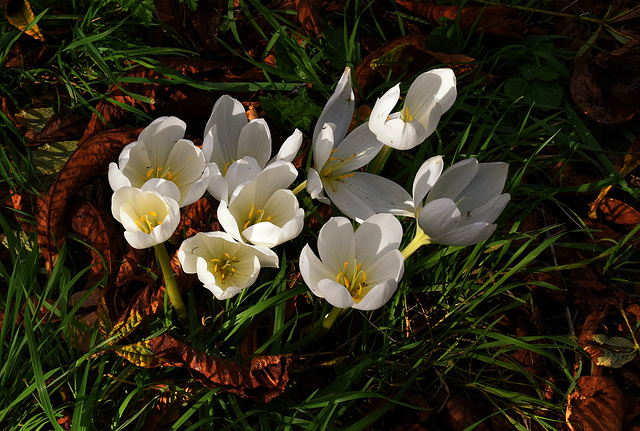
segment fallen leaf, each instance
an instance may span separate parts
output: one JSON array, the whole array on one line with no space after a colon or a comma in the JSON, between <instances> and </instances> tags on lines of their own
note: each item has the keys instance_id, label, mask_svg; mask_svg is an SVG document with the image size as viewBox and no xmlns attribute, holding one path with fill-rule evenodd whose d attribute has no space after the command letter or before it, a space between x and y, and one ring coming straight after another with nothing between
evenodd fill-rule
<instances>
[{"instance_id":1,"label":"fallen leaf","mask_svg":"<svg viewBox=\"0 0 640 431\"><path fill-rule=\"evenodd\" d=\"M628 122L636 114L640 111L637 101L640 96L640 87L637 80L637 75L634 71L636 66L636 59L640 54L640 37L630 41L624 46L611 52L601 52L593 55L590 50L575 60L570 89L574 101L586 115L602 125L610 127L618 127Z\"/></svg>"},{"instance_id":2,"label":"fallen leaf","mask_svg":"<svg viewBox=\"0 0 640 431\"><path fill-rule=\"evenodd\" d=\"M72 201L68 208L69 230L74 233L86 244L85 248L91 257L91 264L87 286L89 287L100 281L107 274L107 284L113 282L117 273L118 262L121 258L123 251L122 235L117 228L112 215L103 208L77 197Z\"/></svg>"},{"instance_id":3,"label":"fallen leaf","mask_svg":"<svg viewBox=\"0 0 640 431\"><path fill-rule=\"evenodd\" d=\"M467 33L471 31L487 33L502 37L514 39L523 39L527 26L524 20L516 10L504 5L474 6L441 5L435 0L412 1L396 0L396 3L406 8L412 12L436 24L442 16L454 20L459 20L460 26L463 32Z\"/></svg>"},{"instance_id":4,"label":"fallen leaf","mask_svg":"<svg viewBox=\"0 0 640 431\"><path fill-rule=\"evenodd\" d=\"M123 128L119 129L113 129L91 138L81 141L78 148L66 162L57 178L47 193L38 198L37 225L38 243L48 271L52 269L60 247L64 241L64 236L66 232L65 221L70 200L74 196L92 179L96 176L106 174L109 163L115 160L124 146L136 139L142 129Z\"/></svg>"},{"instance_id":5,"label":"fallen leaf","mask_svg":"<svg viewBox=\"0 0 640 431\"><path fill-rule=\"evenodd\" d=\"M604 198L599 201L598 207L604 218L617 224L622 225L630 229L634 229L640 222L640 212L631 206L619 200L611 198Z\"/></svg>"},{"instance_id":6,"label":"fallen leaf","mask_svg":"<svg viewBox=\"0 0 640 431\"><path fill-rule=\"evenodd\" d=\"M280 356L256 356L249 363L239 364L229 360L208 355L166 334L134 344L119 347L114 351L139 367L152 368L161 366L168 367L178 367L187 369L195 380L210 388L216 388L221 387L225 390L243 397L253 398L261 402L267 402L283 392L289 379L288 372L290 359Z\"/></svg>"},{"instance_id":7,"label":"fallen leaf","mask_svg":"<svg viewBox=\"0 0 640 431\"><path fill-rule=\"evenodd\" d=\"M295 0L295 5L297 13L297 17L305 33L309 35L314 35L318 36L322 35L322 27L321 14L322 0Z\"/></svg>"},{"instance_id":8,"label":"fallen leaf","mask_svg":"<svg viewBox=\"0 0 640 431\"><path fill-rule=\"evenodd\" d=\"M30 5L27 0L8 0L5 7L5 17L9 22L10 24L34 38L43 42L45 41L43 36L39 29L39 28L36 22L28 30L27 27L34 22L35 17Z\"/></svg>"},{"instance_id":9,"label":"fallen leaf","mask_svg":"<svg viewBox=\"0 0 640 431\"><path fill-rule=\"evenodd\" d=\"M573 392L569 395L567 408L565 416L567 425L571 431L584 431L623 430L624 409L622 393L612 378L607 376L583 376L578 379L577 384Z\"/></svg>"},{"instance_id":10,"label":"fallen leaf","mask_svg":"<svg viewBox=\"0 0 640 431\"><path fill-rule=\"evenodd\" d=\"M616 169L622 177L625 177L640 165L640 134L631 146L628 151L621 156L616 163ZM597 216L597 209L602 203L606 196L613 187L613 185L610 185L601 190L596 200L592 203L589 214L590 218L595 219Z\"/></svg>"},{"instance_id":11,"label":"fallen leaf","mask_svg":"<svg viewBox=\"0 0 640 431\"><path fill-rule=\"evenodd\" d=\"M473 58L460 54L450 54L429 50L423 48L428 36L420 33L405 36L393 40L373 51L357 66L354 77L357 82L356 89L356 95L362 99L360 92L373 83L376 78L383 79L398 80L404 77L414 76L433 66L441 65L451 68L457 76L467 75L467 79L478 79L472 72L477 70L478 66ZM390 52L401 47L402 49L388 58L384 57Z\"/></svg>"}]
</instances>

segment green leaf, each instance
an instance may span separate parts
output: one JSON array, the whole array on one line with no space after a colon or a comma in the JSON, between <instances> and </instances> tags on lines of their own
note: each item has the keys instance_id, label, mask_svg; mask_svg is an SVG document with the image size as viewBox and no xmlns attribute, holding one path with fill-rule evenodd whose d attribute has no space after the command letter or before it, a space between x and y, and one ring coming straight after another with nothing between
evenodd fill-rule
<instances>
[{"instance_id":1,"label":"green leaf","mask_svg":"<svg viewBox=\"0 0 640 431\"><path fill-rule=\"evenodd\" d=\"M554 68L549 65L542 65L535 63L527 63L520 68L522 74L525 80L530 81L536 79L543 81L550 81L554 80L558 78L559 74Z\"/></svg>"},{"instance_id":2,"label":"green leaf","mask_svg":"<svg viewBox=\"0 0 640 431\"><path fill-rule=\"evenodd\" d=\"M306 88L302 88L294 98L289 98L280 94L272 95L267 95L260 98L261 104L266 113L268 118L275 122L280 128L287 129L297 128L304 131L309 131L322 111L321 107L311 100L307 93Z\"/></svg>"}]
</instances>

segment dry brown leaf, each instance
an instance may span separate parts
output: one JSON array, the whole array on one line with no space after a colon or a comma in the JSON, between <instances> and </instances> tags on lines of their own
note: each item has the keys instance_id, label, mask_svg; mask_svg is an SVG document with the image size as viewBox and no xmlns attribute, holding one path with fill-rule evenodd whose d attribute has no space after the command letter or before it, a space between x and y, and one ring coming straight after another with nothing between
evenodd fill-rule
<instances>
[{"instance_id":1,"label":"dry brown leaf","mask_svg":"<svg viewBox=\"0 0 640 431\"><path fill-rule=\"evenodd\" d=\"M321 15L322 0L295 0L295 5L297 12L297 16L303 29L306 34L318 36L322 35L322 23L320 15Z\"/></svg>"},{"instance_id":2,"label":"dry brown leaf","mask_svg":"<svg viewBox=\"0 0 640 431\"><path fill-rule=\"evenodd\" d=\"M462 31L466 33L472 30L478 32L483 31L497 36L515 39L523 39L527 26L523 18L519 16L516 10L504 5L476 6L469 6L463 7L451 5L441 5L435 0L412 1L396 0L396 3L408 9L412 12L437 24L439 18L444 17L454 20L459 20Z\"/></svg>"},{"instance_id":3,"label":"dry brown leaf","mask_svg":"<svg viewBox=\"0 0 640 431\"><path fill-rule=\"evenodd\" d=\"M222 230L216 217L217 212L218 202L210 196L205 196L194 203L186 207L182 212L181 220L176 230L180 234L181 238L188 238L199 232L208 232Z\"/></svg>"},{"instance_id":4,"label":"dry brown leaf","mask_svg":"<svg viewBox=\"0 0 640 431\"><path fill-rule=\"evenodd\" d=\"M469 75L470 79L474 79L472 72L477 69L473 58L459 54L449 54L428 50L423 48L428 36L421 33L404 36L393 40L373 51L357 66L354 77L357 82L355 86L357 97L361 98L360 92L370 85L377 79L384 79L388 77L392 80L396 80L402 77L410 77L424 71L430 67L441 65L452 68L457 76ZM381 64L372 69L372 64L394 49L403 49L399 56L401 61L391 64Z\"/></svg>"},{"instance_id":5,"label":"dry brown leaf","mask_svg":"<svg viewBox=\"0 0 640 431\"><path fill-rule=\"evenodd\" d=\"M640 96L640 88L637 81L637 75L634 71L636 66L636 59L640 54L640 37L630 41L624 46L611 52L601 52L595 55L589 51L576 59L571 80L571 93L575 102L585 114L602 125L610 127L618 127L628 122L636 114L640 111L640 105L636 102Z\"/></svg>"},{"instance_id":6,"label":"dry brown leaf","mask_svg":"<svg viewBox=\"0 0 640 431\"><path fill-rule=\"evenodd\" d=\"M30 5L27 0L8 0L5 7L5 17L10 24L34 38L43 42L45 41L43 36L38 27L37 23L27 30L27 27L34 21L35 17Z\"/></svg>"},{"instance_id":7,"label":"dry brown leaf","mask_svg":"<svg viewBox=\"0 0 640 431\"><path fill-rule=\"evenodd\" d=\"M631 206L619 200L611 198L604 198L599 201L598 208L604 217L606 219L617 224L622 225L630 229L634 229L640 222L640 212Z\"/></svg>"},{"instance_id":8,"label":"dry brown leaf","mask_svg":"<svg viewBox=\"0 0 640 431\"><path fill-rule=\"evenodd\" d=\"M90 276L86 286L91 286L101 280L106 272L107 276L107 283L112 282L117 273L118 262L121 258L123 252L122 235L116 227L113 217L103 208L97 206L85 200L79 198L73 200L69 206L68 213L69 229L86 243L86 250L91 256L91 267L89 271Z\"/></svg>"},{"instance_id":9,"label":"dry brown leaf","mask_svg":"<svg viewBox=\"0 0 640 431\"><path fill-rule=\"evenodd\" d=\"M34 146L40 145L46 143L73 140L79 139L82 135L88 121L84 116L77 113L72 113L63 117L55 115L49 119L41 131L37 132L31 129L27 130L24 137L27 144Z\"/></svg>"},{"instance_id":10,"label":"dry brown leaf","mask_svg":"<svg viewBox=\"0 0 640 431\"><path fill-rule=\"evenodd\" d=\"M37 225L38 243L48 271L52 269L60 247L64 241L64 236L66 232L65 221L70 201L94 176L106 174L109 163L115 160L124 146L136 139L142 129L122 128L110 130L92 138L81 141L78 148L65 164L47 194L38 198Z\"/></svg>"},{"instance_id":11,"label":"dry brown leaf","mask_svg":"<svg viewBox=\"0 0 640 431\"><path fill-rule=\"evenodd\" d=\"M157 15L160 20L175 31L183 41L187 41L199 51L215 51L217 47L216 37L220 23L225 15L226 1L220 0L199 0L197 3L197 8L194 12L187 7L186 2L175 0L154 0Z\"/></svg>"},{"instance_id":12,"label":"dry brown leaf","mask_svg":"<svg viewBox=\"0 0 640 431\"><path fill-rule=\"evenodd\" d=\"M569 397L566 413L566 423L571 431L611 431L623 429L624 409L622 393L612 378L607 376L583 376L578 379L576 387Z\"/></svg>"},{"instance_id":13,"label":"dry brown leaf","mask_svg":"<svg viewBox=\"0 0 640 431\"><path fill-rule=\"evenodd\" d=\"M162 334L158 337L135 344L121 347L116 350L118 354L139 366L147 368L152 368L161 366L186 368L194 379L211 388L221 387L225 390L246 397L253 398L261 402L267 402L283 392L289 379L288 372L290 359L280 356L256 356L249 363L239 364L229 360L208 355L166 334Z\"/></svg>"},{"instance_id":14,"label":"dry brown leaf","mask_svg":"<svg viewBox=\"0 0 640 431\"><path fill-rule=\"evenodd\" d=\"M640 135L639 135L626 153L621 157L620 157L616 163L616 169L622 177L625 177L640 165ZM613 187L613 185L606 187L600 191L598 198L593 203L590 208L589 217L593 219L597 218L597 209L602 204L605 197ZM618 223L622 225L626 223Z\"/></svg>"}]
</instances>

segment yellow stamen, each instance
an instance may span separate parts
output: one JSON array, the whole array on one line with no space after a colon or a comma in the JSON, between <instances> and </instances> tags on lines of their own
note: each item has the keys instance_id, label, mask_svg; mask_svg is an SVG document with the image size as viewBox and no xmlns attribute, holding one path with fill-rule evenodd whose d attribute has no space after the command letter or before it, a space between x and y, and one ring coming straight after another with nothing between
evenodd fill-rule
<instances>
[{"instance_id":1,"label":"yellow stamen","mask_svg":"<svg viewBox=\"0 0 640 431\"><path fill-rule=\"evenodd\" d=\"M152 174L154 171L154 169L150 169L147 174L147 178L150 178Z\"/></svg>"},{"instance_id":2,"label":"yellow stamen","mask_svg":"<svg viewBox=\"0 0 640 431\"><path fill-rule=\"evenodd\" d=\"M150 215L154 217L157 217L157 215L154 211L150 211L149 214Z\"/></svg>"}]
</instances>

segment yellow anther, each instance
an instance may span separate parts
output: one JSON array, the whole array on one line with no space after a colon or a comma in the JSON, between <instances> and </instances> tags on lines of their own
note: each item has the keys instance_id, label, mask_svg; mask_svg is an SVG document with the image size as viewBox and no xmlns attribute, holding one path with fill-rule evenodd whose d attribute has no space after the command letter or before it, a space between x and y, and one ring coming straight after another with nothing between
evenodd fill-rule
<instances>
[{"instance_id":1,"label":"yellow anther","mask_svg":"<svg viewBox=\"0 0 640 431\"><path fill-rule=\"evenodd\" d=\"M170 180L171 180L172 175L171 172L167 172L167 179Z\"/></svg>"},{"instance_id":2,"label":"yellow anther","mask_svg":"<svg viewBox=\"0 0 640 431\"><path fill-rule=\"evenodd\" d=\"M346 272L347 270L348 263L346 260L343 266L345 270Z\"/></svg>"},{"instance_id":3,"label":"yellow anther","mask_svg":"<svg viewBox=\"0 0 640 431\"><path fill-rule=\"evenodd\" d=\"M154 211L150 211L149 214L150 215L154 217L157 217L157 215Z\"/></svg>"},{"instance_id":4,"label":"yellow anther","mask_svg":"<svg viewBox=\"0 0 640 431\"><path fill-rule=\"evenodd\" d=\"M147 174L147 178L150 178L152 174L154 171L154 169L150 169Z\"/></svg>"},{"instance_id":5,"label":"yellow anther","mask_svg":"<svg viewBox=\"0 0 640 431\"><path fill-rule=\"evenodd\" d=\"M355 172L350 172L352 173L349 173L338 176L338 179L348 178L349 177L353 177L355 174Z\"/></svg>"}]
</instances>

